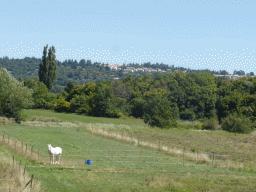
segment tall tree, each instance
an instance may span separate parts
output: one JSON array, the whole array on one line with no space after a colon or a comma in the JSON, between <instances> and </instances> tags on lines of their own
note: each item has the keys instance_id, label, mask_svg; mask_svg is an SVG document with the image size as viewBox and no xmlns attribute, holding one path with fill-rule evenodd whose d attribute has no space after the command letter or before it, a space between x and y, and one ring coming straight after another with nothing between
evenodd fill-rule
<instances>
[{"instance_id":1,"label":"tall tree","mask_svg":"<svg viewBox=\"0 0 256 192\"><path fill-rule=\"evenodd\" d=\"M56 56L55 53L55 47L53 46L49 48L48 53L48 57L47 54L48 43L45 48L45 45L44 48L42 59L42 63L39 65L39 69L38 73L39 77L39 81L44 83L50 91L52 89L53 85L54 82L57 76L57 64L55 61Z\"/></svg>"}]
</instances>

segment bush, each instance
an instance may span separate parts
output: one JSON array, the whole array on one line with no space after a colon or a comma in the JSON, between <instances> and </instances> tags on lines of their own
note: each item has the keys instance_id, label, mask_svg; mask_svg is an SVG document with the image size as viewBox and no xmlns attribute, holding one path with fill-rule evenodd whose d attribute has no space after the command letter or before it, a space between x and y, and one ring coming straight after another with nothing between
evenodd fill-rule
<instances>
[{"instance_id":1,"label":"bush","mask_svg":"<svg viewBox=\"0 0 256 192\"><path fill-rule=\"evenodd\" d=\"M11 76L8 73L5 69L0 69L0 116L4 116L10 118L15 118L18 122L25 119L25 116L22 114L21 110L25 108L29 108L32 104L32 91L26 87L23 86L21 82L17 81Z\"/></svg>"},{"instance_id":2,"label":"bush","mask_svg":"<svg viewBox=\"0 0 256 192\"><path fill-rule=\"evenodd\" d=\"M131 100L130 104L131 108L131 115L136 118L142 118L144 111L143 113L143 108L146 102L147 101L141 98L133 98L135 99Z\"/></svg>"},{"instance_id":3,"label":"bush","mask_svg":"<svg viewBox=\"0 0 256 192\"><path fill-rule=\"evenodd\" d=\"M76 95L71 99L70 104L70 108L71 112L75 112L80 114L84 113L85 114L89 114L90 110L91 110L88 104L89 102L89 97L84 94L80 95Z\"/></svg>"},{"instance_id":4,"label":"bush","mask_svg":"<svg viewBox=\"0 0 256 192\"><path fill-rule=\"evenodd\" d=\"M186 109L180 113L180 119L194 121L196 119L196 115L193 110L194 109L187 109L189 108Z\"/></svg>"},{"instance_id":5,"label":"bush","mask_svg":"<svg viewBox=\"0 0 256 192\"><path fill-rule=\"evenodd\" d=\"M32 94L34 103L32 107L36 109L53 109L55 108L56 98L55 94L51 94L45 84L41 82L29 79L25 79L24 82L24 86L25 86L33 90Z\"/></svg>"},{"instance_id":6,"label":"bush","mask_svg":"<svg viewBox=\"0 0 256 192\"><path fill-rule=\"evenodd\" d=\"M195 126L196 129L201 130L203 129L203 124L201 122L197 122L197 124Z\"/></svg>"},{"instance_id":7,"label":"bush","mask_svg":"<svg viewBox=\"0 0 256 192\"><path fill-rule=\"evenodd\" d=\"M221 128L226 131L230 132L239 133L250 133L254 130L255 126L250 119L250 118L244 116L240 116L236 113L229 114L226 118L222 119Z\"/></svg>"},{"instance_id":8,"label":"bush","mask_svg":"<svg viewBox=\"0 0 256 192\"><path fill-rule=\"evenodd\" d=\"M23 110L19 111L17 116L16 117L16 122L20 123L22 121L26 121L27 117L27 115L23 113L25 112L21 111Z\"/></svg>"},{"instance_id":9,"label":"bush","mask_svg":"<svg viewBox=\"0 0 256 192\"><path fill-rule=\"evenodd\" d=\"M102 83L103 82L98 82L95 88L95 92L93 96L92 95L92 100L91 104L92 106L91 115L98 117L113 117L112 111L116 109L116 104L117 106L116 99L117 98L115 98L111 87L107 85ZM113 112L114 114L116 113L114 112Z\"/></svg>"},{"instance_id":10,"label":"bush","mask_svg":"<svg viewBox=\"0 0 256 192\"><path fill-rule=\"evenodd\" d=\"M172 127L177 127L177 125L175 111L177 111L178 110L174 107L171 107L171 104L166 97L164 97L156 95L157 96L151 96L145 104L144 107L144 114L143 116L144 122L148 124L152 127L156 126L157 127L169 129Z\"/></svg>"},{"instance_id":11,"label":"bush","mask_svg":"<svg viewBox=\"0 0 256 192\"><path fill-rule=\"evenodd\" d=\"M114 109L110 110L107 110L107 116L113 118L119 118L123 116L123 113L118 109Z\"/></svg>"},{"instance_id":12,"label":"bush","mask_svg":"<svg viewBox=\"0 0 256 192\"><path fill-rule=\"evenodd\" d=\"M57 102L56 106L54 110L58 112L69 112L70 110L70 103L64 100L66 99L63 98L61 98L57 100Z\"/></svg>"},{"instance_id":13,"label":"bush","mask_svg":"<svg viewBox=\"0 0 256 192\"><path fill-rule=\"evenodd\" d=\"M206 119L203 123L202 129L205 130L217 130L218 128L218 120L214 118L208 118L210 119Z\"/></svg>"}]
</instances>

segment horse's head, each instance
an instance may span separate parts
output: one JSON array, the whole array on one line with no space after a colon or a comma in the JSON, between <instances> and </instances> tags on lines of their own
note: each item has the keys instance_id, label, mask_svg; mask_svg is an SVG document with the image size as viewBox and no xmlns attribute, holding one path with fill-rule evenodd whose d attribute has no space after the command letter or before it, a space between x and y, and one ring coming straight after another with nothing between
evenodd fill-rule
<instances>
[{"instance_id":1,"label":"horse's head","mask_svg":"<svg viewBox=\"0 0 256 192\"><path fill-rule=\"evenodd\" d=\"M48 145L48 149L49 151L52 147L51 144L47 144Z\"/></svg>"}]
</instances>

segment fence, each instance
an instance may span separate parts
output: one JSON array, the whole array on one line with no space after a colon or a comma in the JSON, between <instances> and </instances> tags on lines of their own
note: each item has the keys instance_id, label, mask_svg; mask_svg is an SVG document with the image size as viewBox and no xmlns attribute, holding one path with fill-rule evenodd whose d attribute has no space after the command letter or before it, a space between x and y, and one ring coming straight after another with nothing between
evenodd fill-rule
<instances>
[{"instance_id":1,"label":"fence","mask_svg":"<svg viewBox=\"0 0 256 192\"><path fill-rule=\"evenodd\" d=\"M211 155L199 153L200 150L198 149L193 153L187 150L185 147L182 149L175 148L170 141L167 146L160 139L156 145L156 143L143 140L139 135L129 134L122 132L122 134L117 133L110 130L95 128L92 127L86 130L98 135L128 142L133 145L142 146L153 149L158 153L160 152L164 152L169 154L173 154L177 156L182 157L182 161L178 162L171 162L169 157L146 156L144 154L144 150L134 150L131 156L126 155L120 156L121 155L103 156L97 156L90 154L90 150L86 149L86 154L82 155L61 155L61 164L71 165L78 164L83 164L85 160L89 159L95 162L100 163L112 162L129 163L135 163L136 160L144 163L145 164L178 164L183 166L188 166L192 165L197 166L209 166L228 167L237 166L236 162L222 160L228 156L220 155L216 155L213 151ZM17 152L23 155L32 160L39 162L48 163L50 162L49 155L46 155L47 151L48 150L44 150L44 155L40 154L41 149L36 149L32 146L28 147L28 145L15 139L10 138L10 136L3 133L2 136L2 143L4 143L15 150ZM200 165L196 164L190 164L186 163L186 160L192 160L198 163L205 163ZM160 162L156 159L162 159L164 158L169 159L169 161L165 161L161 160ZM220 156L224 157L223 159L219 159ZM134 153L137 152L137 155ZM73 157L73 161L71 160ZM68 158L68 160L65 159Z\"/></svg>"},{"instance_id":2,"label":"fence","mask_svg":"<svg viewBox=\"0 0 256 192\"><path fill-rule=\"evenodd\" d=\"M27 167L25 164L24 170L21 165L21 160L19 160L19 164L17 166L15 163L15 156L13 155L12 161L13 159L13 164L12 169L14 169L17 173L18 175L23 177L23 181L25 185L25 186L21 188L21 192L25 190L29 185L30 184L29 190L30 192L33 188L33 181L34 175L32 175L30 179L26 183L26 167ZM16 188L14 189L10 187L8 188L0 188L2 190L9 190L9 192L13 191L11 190L16 190ZM5 180L4 178L3 180ZM14 178L13 180L15 180Z\"/></svg>"},{"instance_id":3,"label":"fence","mask_svg":"<svg viewBox=\"0 0 256 192\"><path fill-rule=\"evenodd\" d=\"M196 162L206 163L214 165L215 162L219 162L220 167L228 167L232 166L237 167L243 167L245 162L247 163L253 161L254 157L253 155L249 154L242 156L236 156L233 152L230 156L230 154L219 154L213 151L208 153L204 152L199 153L201 148L192 149L185 146L181 150L180 145L173 144L171 139L164 139L163 137L155 136L150 137L145 137L139 133L117 130L102 128L100 128L92 124L89 126L87 126L87 130L94 134L95 134L117 140L121 140L128 143L153 149L165 152L179 156L183 158L187 158Z\"/></svg>"}]
</instances>

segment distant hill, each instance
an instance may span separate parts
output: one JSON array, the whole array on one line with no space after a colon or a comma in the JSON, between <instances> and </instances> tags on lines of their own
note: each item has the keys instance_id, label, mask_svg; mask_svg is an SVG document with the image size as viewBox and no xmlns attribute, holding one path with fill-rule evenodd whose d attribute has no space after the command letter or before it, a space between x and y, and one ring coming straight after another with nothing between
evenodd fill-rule
<instances>
[{"instance_id":1,"label":"distant hill","mask_svg":"<svg viewBox=\"0 0 256 192\"><path fill-rule=\"evenodd\" d=\"M70 59L63 62L56 60L58 66L57 71L57 78L54 85L65 86L70 79L76 84L84 84L87 82L95 82L98 80L107 80L122 79L131 73L135 77L141 76L147 74L153 76L159 72L173 72L177 70L183 71L188 73L195 72L208 72L208 73L220 75L220 74L224 75L229 74L225 71L212 71L207 69L203 70L192 70L188 68L180 67L174 67L174 65L169 65L161 63L151 64L150 62L142 64L132 63L125 65L121 65L119 70L114 69L108 64L104 64L94 62L92 65L91 59L87 61L83 59L78 62L77 60ZM42 61L42 59L33 57L26 57L23 59L11 59L7 57L2 57L4 58L0 58L0 68L6 68L11 75L17 79L22 79L26 78L30 79L33 78L38 79L38 73L39 65ZM144 68L146 69L150 68L153 70L128 70L131 69L138 69Z\"/></svg>"}]
</instances>

